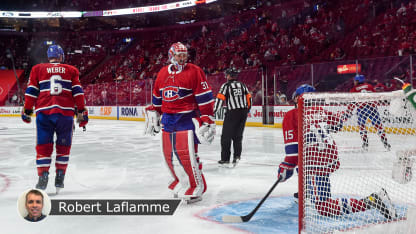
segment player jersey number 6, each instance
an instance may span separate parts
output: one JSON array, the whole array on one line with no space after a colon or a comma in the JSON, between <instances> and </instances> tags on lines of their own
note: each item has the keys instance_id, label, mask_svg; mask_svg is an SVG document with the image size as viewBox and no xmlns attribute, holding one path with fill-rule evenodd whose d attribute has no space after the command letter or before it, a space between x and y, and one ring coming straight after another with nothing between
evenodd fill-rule
<instances>
[{"instance_id":1,"label":"player jersey number 6","mask_svg":"<svg viewBox=\"0 0 416 234\"><path fill-rule=\"evenodd\" d=\"M62 77L59 75L52 75L50 78L50 94L53 95L60 95L62 92L62 84L60 82L62 81Z\"/></svg>"}]
</instances>

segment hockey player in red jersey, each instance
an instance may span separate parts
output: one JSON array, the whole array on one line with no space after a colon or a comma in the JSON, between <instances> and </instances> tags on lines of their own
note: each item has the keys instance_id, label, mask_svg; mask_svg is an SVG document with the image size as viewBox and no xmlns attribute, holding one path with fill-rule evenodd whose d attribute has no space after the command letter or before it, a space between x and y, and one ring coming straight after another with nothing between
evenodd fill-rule
<instances>
[{"instance_id":1,"label":"hockey player in red jersey","mask_svg":"<svg viewBox=\"0 0 416 234\"><path fill-rule=\"evenodd\" d=\"M367 119L370 119L371 123L377 130L377 135L379 135L384 147L388 150L390 150L391 146L388 142L377 107L376 103L372 102L358 102L349 104L348 108L345 115L344 114L344 119L350 118L353 114L354 109L357 109L358 123L359 127L359 131L362 141L362 147L366 152L368 149L368 134L366 128L366 123ZM365 78L364 75L358 75L354 77L354 87L349 91L352 92L370 93L375 91L372 85L365 82Z\"/></svg>"},{"instance_id":2,"label":"hockey player in red jersey","mask_svg":"<svg viewBox=\"0 0 416 234\"><path fill-rule=\"evenodd\" d=\"M195 65L190 63L186 63L188 54L187 49L182 43L178 42L173 44L168 51L170 65L163 67L159 72L154 85L152 102L151 106L146 107L145 112L146 116L145 133L153 135L161 129L159 121L161 114L162 134L162 149L165 161L173 179L167 187L173 191L174 196L187 200L188 202L197 201L202 199L202 195L206 190L206 184L202 170L202 165L197 155L198 149L198 143L207 144L211 143L215 134L215 123L211 118L213 115L213 107L214 101L212 92L202 69Z\"/></svg>"},{"instance_id":3,"label":"hockey player in red jersey","mask_svg":"<svg viewBox=\"0 0 416 234\"><path fill-rule=\"evenodd\" d=\"M340 165L337 146L331 134L342 129L342 120L338 114L327 111L319 107L305 107L306 116L320 116L321 118L311 119L304 131L304 143L303 147L305 158L304 157L305 167L309 168L306 182L308 189L306 196L314 205L318 213L324 216L335 216L358 212L373 208L378 209L385 218L391 219L397 216L387 193L384 189L363 199L347 198L342 198L334 199L331 195L331 188L330 175L338 169ZM296 105L295 108L289 111L284 117L282 125L283 129L285 149L286 156L283 162L279 165L278 176L280 182L284 182L292 176L295 168L298 164L298 110ZM307 92L314 92L315 88L309 85L302 85L295 90L294 98L296 104L299 96Z\"/></svg>"},{"instance_id":4,"label":"hockey player in red jersey","mask_svg":"<svg viewBox=\"0 0 416 234\"><path fill-rule=\"evenodd\" d=\"M22 120L27 123L31 123L31 115L35 106L36 118L37 137L36 154L37 152L36 161L39 178L36 188L45 190L48 183L49 170L52 159L54 134L56 134L56 159L55 166L56 170L55 185L57 192L64 187L64 178L66 173L72 141L73 125L73 120L75 104L78 108L77 120L80 128L84 126L88 123L88 113L85 107L85 102L84 93L79 80L79 71L75 67L65 64L61 64L64 60L64 50L58 45L53 45L48 48L47 53L49 63L44 63L34 66L31 71L28 85L25 94L25 101L22 113Z\"/></svg>"}]
</instances>

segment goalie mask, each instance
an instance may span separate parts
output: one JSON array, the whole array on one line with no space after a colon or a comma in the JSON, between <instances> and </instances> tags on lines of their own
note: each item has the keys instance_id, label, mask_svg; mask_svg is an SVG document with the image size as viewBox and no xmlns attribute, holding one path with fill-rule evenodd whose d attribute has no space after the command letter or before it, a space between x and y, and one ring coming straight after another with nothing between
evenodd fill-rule
<instances>
[{"instance_id":1,"label":"goalie mask","mask_svg":"<svg viewBox=\"0 0 416 234\"><path fill-rule=\"evenodd\" d=\"M186 46L179 42L172 44L168 52L169 60L169 62L173 64L176 68L178 71L182 71L186 65L186 63L188 55L188 51L186 47Z\"/></svg>"}]
</instances>

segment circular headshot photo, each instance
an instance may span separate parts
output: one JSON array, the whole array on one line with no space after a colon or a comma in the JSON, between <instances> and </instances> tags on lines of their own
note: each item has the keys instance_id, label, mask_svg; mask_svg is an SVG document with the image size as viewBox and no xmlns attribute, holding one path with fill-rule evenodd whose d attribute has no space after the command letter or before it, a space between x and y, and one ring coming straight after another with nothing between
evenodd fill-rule
<instances>
[{"instance_id":1,"label":"circular headshot photo","mask_svg":"<svg viewBox=\"0 0 416 234\"><path fill-rule=\"evenodd\" d=\"M51 201L48 195L43 190L35 189L29 189L19 196L17 204L18 206L18 211L21 216L26 220L30 222L37 222L45 219L49 214L51 210Z\"/></svg>"}]
</instances>

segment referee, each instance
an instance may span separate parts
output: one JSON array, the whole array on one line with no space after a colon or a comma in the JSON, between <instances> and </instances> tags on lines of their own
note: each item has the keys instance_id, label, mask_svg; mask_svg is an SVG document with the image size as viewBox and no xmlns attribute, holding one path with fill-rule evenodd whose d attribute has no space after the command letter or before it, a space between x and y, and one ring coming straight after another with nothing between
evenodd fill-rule
<instances>
[{"instance_id":1,"label":"referee","mask_svg":"<svg viewBox=\"0 0 416 234\"><path fill-rule=\"evenodd\" d=\"M233 164L235 167L240 159L242 150L242 139L247 115L251 107L252 99L250 94L246 85L236 79L238 75L239 71L234 68L230 68L225 71L225 75L227 82L222 85L217 95L214 107L214 115L225 103L227 111L226 111L222 130L221 141L221 160L217 162L221 165L228 165L230 161L231 149L231 140L233 143Z\"/></svg>"}]
</instances>

